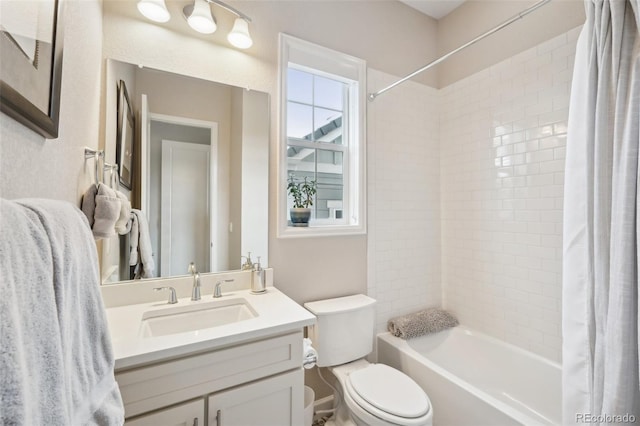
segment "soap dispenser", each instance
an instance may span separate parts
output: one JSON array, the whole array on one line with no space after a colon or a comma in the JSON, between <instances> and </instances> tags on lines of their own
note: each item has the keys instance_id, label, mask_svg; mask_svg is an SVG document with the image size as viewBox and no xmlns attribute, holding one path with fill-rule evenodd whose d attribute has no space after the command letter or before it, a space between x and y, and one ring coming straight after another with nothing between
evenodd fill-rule
<instances>
[{"instance_id":1,"label":"soap dispenser","mask_svg":"<svg viewBox=\"0 0 640 426\"><path fill-rule=\"evenodd\" d=\"M260 263L260 258L259 256L257 262L253 263L254 268L253 269L251 283L251 293L256 294L260 294L266 292L266 271L262 267Z\"/></svg>"},{"instance_id":2,"label":"soap dispenser","mask_svg":"<svg viewBox=\"0 0 640 426\"><path fill-rule=\"evenodd\" d=\"M245 258L245 262L241 264L241 270L245 271L246 270L254 270L254 264L251 259L251 251L250 253L249 251L247 256L241 256L241 260Z\"/></svg>"}]
</instances>

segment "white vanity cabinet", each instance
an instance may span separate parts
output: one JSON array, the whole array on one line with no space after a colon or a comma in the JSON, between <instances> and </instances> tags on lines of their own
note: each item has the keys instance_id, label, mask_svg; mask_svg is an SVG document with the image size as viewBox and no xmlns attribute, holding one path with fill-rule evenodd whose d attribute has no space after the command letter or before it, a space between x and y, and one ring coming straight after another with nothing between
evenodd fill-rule
<instances>
[{"instance_id":1,"label":"white vanity cabinet","mask_svg":"<svg viewBox=\"0 0 640 426\"><path fill-rule=\"evenodd\" d=\"M166 426L203 426L205 417L205 402L203 398L195 401L178 405L173 407L157 411L151 414L143 415L131 420L126 421L126 426L157 426L161 425Z\"/></svg>"},{"instance_id":2,"label":"white vanity cabinet","mask_svg":"<svg viewBox=\"0 0 640 426\"><path fill-rule=\"evenodd\" d=\"M289 373L266 379L226 391L214 394L208 398L208 425L223 426L297 426L303 424L303 412L295 407L303 407L303 383L300 377L303 371L294 371Z\"/></svg>"},{"instance_id":3,"label":"white vanity cabinet","mask_svg":"<svg viewBox=\"0 0 640 426\"><path fill-rule=\"evenodd\" d=\"M116 380L120 388L125 407L126 425L137 426L149 425L244 426L257 425L297 426L303 423L303 396L304 376L302 368L302 329L296 331L217 349L131 368L121 371L116 370Z\"/></svg>"}]
</instances>

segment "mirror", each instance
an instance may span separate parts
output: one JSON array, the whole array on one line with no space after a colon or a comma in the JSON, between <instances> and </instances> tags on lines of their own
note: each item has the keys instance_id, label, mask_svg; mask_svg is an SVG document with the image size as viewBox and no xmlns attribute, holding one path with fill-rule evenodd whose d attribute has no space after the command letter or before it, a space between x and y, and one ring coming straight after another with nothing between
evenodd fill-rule
<instances>
[{"instance_id":1,"label":"mirror","mask_svg":"<svg viewBox=\"0 0 640 426\"><path fill-rule=\"evenodd\" d=\"M154 275L165 277L187 274L189 263L194 261L199 272L215 272L240 269L242 256L251 251L253 260L260 255L262 265L267 266L268 234L269 94L108 59L105 99L105 160L113 163L117 150L117 107L118 87L126 86L135 123L135 140L133 153L131 190L121 184L118 189L130 198L134 209L139 209L148 222L149 240L153 255ZM136 275L131 266L129 233L103 241L101 264L103 284L131 279Z\"/></svg>"}]
</instances>

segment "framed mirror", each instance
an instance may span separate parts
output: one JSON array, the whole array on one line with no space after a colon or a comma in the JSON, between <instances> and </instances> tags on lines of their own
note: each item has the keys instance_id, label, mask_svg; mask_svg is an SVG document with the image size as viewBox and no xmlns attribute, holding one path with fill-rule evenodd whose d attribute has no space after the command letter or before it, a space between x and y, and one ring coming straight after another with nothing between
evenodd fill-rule
<instances>
[{"instance_id":1,"label":"framed mirror","mask_svg":"<svg viewBox=\"0 0 640 426\"><path fill-rule=\"evenodd\" d=\"M129 188L121 181L120 189L147 220L155 276L167 277L186 274L189 263L194 262L199 272L215 272L240 269L241 256L251 252L254 261L260 255L262 265L268 265L268 174L269 152L269 94L108 59L105 98L105 156L109 163L121 152L117 147L126 147L116 124L122 122L118 116L119 87L126 87L136 130L132 143L131 184ZM130 242L127 235L104 240L102 249L101 264L103 284L132 279Z\"/></svg>"}]
</instances>

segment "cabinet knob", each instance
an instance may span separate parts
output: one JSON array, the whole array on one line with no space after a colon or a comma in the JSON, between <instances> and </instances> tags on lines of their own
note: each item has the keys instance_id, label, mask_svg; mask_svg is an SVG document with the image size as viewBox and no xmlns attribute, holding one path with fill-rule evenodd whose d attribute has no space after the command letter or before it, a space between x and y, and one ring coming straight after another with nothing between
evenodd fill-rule
<instances>
[{"instance_id":1,"label":"cabinet knob","mask_svg":"<svg viewBox=\"0 0 640 426\"><path fill-rule=\"evenodd\" d=\"M194 418L193 426L198 426L199 422L199 420L196 416L196 418Z\"/></svg>"},{"instance_id":2,"label":"cabinet knob","mask_svg":"<svg viewBox=\"0 0 640 426\"><path fill-rule=\"evenodd\" d=\"M222 415L221 410L217 410L216 417L216 425L218 426L222 426Z\"/></svg>"}]
</instances>

